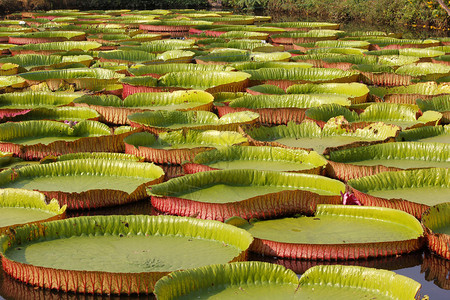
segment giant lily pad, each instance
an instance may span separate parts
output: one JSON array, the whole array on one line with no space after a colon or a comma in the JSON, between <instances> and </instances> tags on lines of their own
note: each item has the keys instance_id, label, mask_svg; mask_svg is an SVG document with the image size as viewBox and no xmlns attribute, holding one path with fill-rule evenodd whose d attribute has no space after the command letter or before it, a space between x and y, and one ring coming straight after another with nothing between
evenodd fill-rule
<instances>
[{"instance_id":1,"label":"giant lily pad","mask_svg":"<svg viewBox=\"0 0 450 300\"><path fill-rule=\"evenodd\" d=\"M365 205L389 207L403 210L411 214L420 219L423 212L431 206L442 203L447 202L450 189L449 172L449 168L430 168L428 169L410 170L385 172L365 177L349 180L348 183L361 203Z\"/></svg>"},{"instance_id":2,"label":"giant lily pad","mask_svg":"<svg viewBox=\"0 0 450 300\"><path fill-rule=\"evenodd\" d=\"M29 223L33 223L64 219L66 207L60 207L57 201L53 200L47 205L45 195L38 192L19 189L2 189L0 192L0 210L2 214L2 218L0 222L0 235L7 231L9 229Z\"/></svg>"},{"instance_id":3,"label":"giant lily pad","mask_svg":"<svg viewBox=\"0 0 450 300\"><path fill-rule=\"evenodd\" d=\"M73 69L54 70L44 71L37 71L20 74L20 76L26 80L30 84L37 84L45 80L52 90L57 90L62 83L67 83L74 84L77 89L85 89L96 90L105 85L117 83L119 78L126 76L110 70L99 68L75 68Z\"/></svg>"},{"instance_id":4,"label":"giant lily pad","mask_svg":"<svg viewBox=\"0 0 450 300\"><path fill-rule=\"evenodd\" d=\"M64 220L23 227L16 230L16 234L5 237L1 240L4 271L16 279L44 288L83 293L97 293L114 294L129 293L150 294L157 280L172 271L244 260L252 238L246 231L219 222L169 216L141 216L104 216L72 218ZM42 254L50 252L55 253L50 257ZM28 252L26 260L22 255L24 251ZM88 285L85 278L90 278ZM197 253L205 253L199 257ZM24 271L18 273L19 268Z\"/></svg>"},{"instance_id":5,"label":"giant lily pad","mask_svg":"<svg viewBox=\"0 0 450 300\"><path fill-rule=\"evenodd\" d=\"M366 101L369 91L368 87L366 85L359 83L324 83L322 84L306 84L292 85L286 89L286 93L291 94L325 94L338 95L345 96L349 98L353 104L361 103Z\"/></svg>"},{"instance_id":6,"label":"giant lily pad","mask_svg":"<svg viewBox=\"0 0 450 300\"><path fill-rule=\"evenodd\" d=\"M37 44L31 44L20 46L16 46L9 49L13 55L20 54L27 54L31 53L40 54L50 54L63 51L80 50L87 51L99 49L101 46L101 44L96 42L82 41L71 41L67 42L57 42Z\"/></svg>"},{"instance_id":7,"label":"giant lily pad","mask_svg":"<svg viewBox=\"0 0 450 300\"><path fill-rule=\"evenodd\" d=\"M75 106L86 106L95 110L102 115L102 120L114 124L129 124L128 115L135 113L147 111L164 110L170 111L175 110L185 111L192 110L204 110L208 111L212 108L213 96L205 91L197 90L188 90L184 91L143 93L135 93L122 100L116 96L112 95L86 95L79 98L74 101Z\"/></svg>"},{"instance_id":8,"label":"giant lily pad","mask_svg":"<svg viewBox=\"0 0 450 300\"><path fill-rule=\"evenodd\" d=\"M118 135L111 135L109 127L96 121L87 121L80 122L72 127L73 124L68 124L52 121L25 121L18 123L11 122L0 124L0 150L13 153L17 156L24 159L40 159L48 155L57 155L76 152L123 152L124 148L122 141L124 137L131 133L125 133Z\"/></svg>"},{"instance_id":9,"label":"giant lily pad","mask_svg":"<svg viewBox=\"0 0 450 300\"><path fill-rule=\"evenodd\" d=\"M414 251L422 248L424 232L419 222L412 216L402 211L387 208L337 205L318 205L313 217L305 217L270 220L244 224L240 226L250 232L256 238L250 250L259 253L270 256L304 259L332 260L341 259L346 260L382 256L397 255Z\"/></svg>"},{"instance_id":10,"label":"giant lily pad","mask_svg":"<svg viewBox=\"0 0 450 300\"><path fill-rule=\"evenodd\" d=\"M258 141L269 142L272 144L298 148L312 148L321 154L327 148L351 144L364 145L382 141L393 138L397 135L399 128L395 126L387 125L383 123L375 123L363 126L353 126L348 124L341 118L334 118L327 122L322 128L315 123L310 121L306 121L299 124L291 122L286 125L282 125L274 127L246 127L244 130L254 139Z\"/></svg>"},{"instance_id":11,"label":"giant lily pad","mask_svg":"<svg viewBox=\"0 0 450 300\"><path fill-rule=\"evenodd\" d=\"M45 43L54 42L77 41L81 41L85 40L85 32L79 31L45 31L41 32L22 33L19 35L9 35L9 43L18 45L33 44Z\"/></svg>"},{"instance_id":12,"label":"giant lily pad","mask_svg":"<svg viewBox=\"0 0 450 300\"><path fill-rule=\"evenodd\" d=\"M376 174L380 172L406 169L425 168L439 167L440 168L448 168L450 165L449 159L450 151L450 145L442 143L406 142L399 142L395 143L389 143L343 149L338 149L329 151L329 167L328 171L330 176L345 180Z\"/></svg>"},{"instance_id":13,"label":"giant lily pad","mask_svg":"<svg viewBox=\"0 0 450 300\"><path fill-rule=\"evenodd\" d=\"M416 99L416 102L420 109L420 110L425 112L430 110L432 111L436 111L442 113L442 117L441 121L446 124L450 123L450 96L446 95L442 96L433 97L431 100Z\"/></svg>"},{"instance_id":14,"label":"giant lily pad","mask_svg":"<svg viewBox=\"0 0 450 300\"><path fill-rule=\"evenodd\" d=\"M164 183L152 186L148 193L152 196L152 205L157 209L166 213L187 216L194 215L199 218L212 219L223 221L231 217L236 216L247 219L256 218L270 218L301 213L313 214L317 203L331 203L336 204L341 202L339 193L345 189L343 183L321 176L309 174L242 169L240 170L221 170L195 173L172 179Z\"/></svg>"},{"instance_id":15,"label":"giant lily pad","mask_svg":"<svg viewBox=\"0 0 450 300\"><path fill-rule=\"evenodd\" d=\"M428 247L439 255L449 260L450 258L450 230L449 232L450 224L450 218L448 217L450 213L450 203L446 202L430 207L422 216L422 223L426 229L427 237Z\"/></svg>"},{"instance_id":16,"label":"giant lily pad","mask_svg":"<svg viewBox=\"0 0 450 300\"><path fill-rule=\"evenodd\" d=\"M348 121L352 123L364 123L381 122L398 126L403 129L409 129L424 126L437 125L442 117L441 113L433 111L427 111L422 114L419 113L417 107L393 103L374 103L365 108L362 112L358 113L336 104L326 104L319 107L312 107L306 111L306 116L311 119L318 121L326 122L331 118L338 116L343 116Z\"/></svg>"},{"instance_id":17,"label":"giant lily pad","mask_svg":"<svg viewBox=\"0 0 450 300\"><path fill-rule=\"evenodd\" d=\"M66 123L75 122L79 122L85 120L92 120L97 121L100 115L96 111L92 109L81 107L54 107L52 108L36 108L29 111L27 113L18 115L8 119L15 122L23 121L28 120L44 120L65 121Z\"/></svg>"},{"instance_id":18,"label":"giant lily pad","mask_svg":"<svg viewBox=\"0 0 450 300\"><path fill-rule=\"evenodd\" d=\"M444 94L450 94L450 88L448 84L438 84L433 81L426 82L403 86L389 87L390 88L382 87L371 87L370 92L376 101L380 101L384 102L395 103L414 104L416 103L416 99L429 100Z\"/></svg>"},{"instance_id":19,"label":"giant lily pad","mask_svg":"<svg viewBox=\"0 0 450 300\"><path fill-rule=\"evenodd\" d=\"M247 70L245 71L251 75L250 80L250 85L267 84L273 84L285 89L291 85L303 83L317 83L340 82L347 83L356 81L359 75L353 71L345 71L338 69L310 68L296 68L292 69L276 68L262 68L264 69L252 70Z\"/></svg>"},{"instance_id":20,"label":"giant lily pad","mask_svg":"<svg viewBox=\"0 0 450 300\"><path fill-rule=\"evenodd\" d=\"M192 161L196 154L208 150L234 145L248 144L247 139L241 134L236 132L209 130L205 131L189 130L177 130L179 131L164 132L160 133L157 137L151 133L145 132L134 133L124 139L125 147L125 153L131 154L144 157L148 161L163 164L180 164L186 161Z\"/></svg>"},{"instance_id":21,"label":"giant lily pad","mask_svg":"<svg viewBox=\"0 0 450 300\"><path fill-rule=\"evenodd\" d=\"M433 142L443 143L450 144L450 125L443 126L427 126L401 131L398 137L398 140L403 141Z\"/></svg>"},{"instance_id":22,"label":"giant lily pad","mask_svg":"<svg viewBox=\"0 0 450 300\"><path fill-rule=\"evenodd\" d=\"M251 146L239 146L237 147L229 147L222 149L217 149L201 153L195 156L193 163L187 163L183 165L185 173L197 173L195 172L223 169L245 169L268 170L290 172L309 173L319 175L327 162L324 158L313 151L309 152L301 149L291 149L279 147L275 147L261 146L257 147Z\"/></svg>"},{"instance_id":23,"label":"giant lily pad","mask_svg":"<svg viewBox=\"0 0 450 300\"><path fill-rule=\"evenodd\" d=\"M248 83L249 74L242 72L212 71L200 71L174 72L168 73L161 77L157 80L149 76L141 77L132 77L122 78L121 81L124 86L123 97L125 98L132 94L139 92L157 92L192 89L203 90L210 93L223 92L241 92L247 87Z\"/></svg>"},{"instance_id":24,"label":"giant lily pad","mask_svg":"<svg viewBox=\"0 0 450 300\"><path fill-rule=\"evenodd\" d=\"M347 97L338 95L304 94L291 94L287 95L251 95L245 96L232 100L228 106L217 106L219 116L223 116L230 112L236 111L249 110L256 112L260 114L262 123L275 124L285 124L291 121L301 122L306 118L305 113L307 108L319 106L325 104L334 103L340 105L348 106L352 103Z\"/></svg>"},{"instance_id":25,"label":"giant lily pad","mask_svg":"<svg viewBox=\"0 0 450 300\"><path fill-rule=\"evenodd\" d=\"M161 77L161 76L171 72L199 71L231 71L234 69L228 66L212 65L205 65L174 63L169 63L167 64L154 64L142 66L131 67L129 70L130 73L136 76L151 76L157 78Z\"/></svg>"},{"instance_id":26,"label":"giant lily pad","mask_svg":"<svg viewBox=\"0 0 450 300\"><path fill-rule=\"evenodd\" d=\"M253 124L259 120L259 114L248 111L237 112L228 114L220 118L218 118L216 114L208 111L149 111L145 112L132 114L128 116L131 126L136 127L141 127L150 132L156 133L166 131L171 131L186 128L200 130L213 130L234 131L238 131L240 125L247 124Z\"/></svg>"},{"instance_id":27,"label":"giant lily pad","mask_svg":"<svg viewBox=\"0 0 450 300\"><path fill-rule=\"evenodd\" d=\"M2 187L22 188L40 191L51 198L56 198L61 205L67 205L69 209L85 209L122 204L142 200L145 196L145 187L162 181L164 173L162 169L152 164L127 161L117 161L102 159L76 159L40 165L27 166L16 170L6 170L0 173L0 183Z\"/></svg>"},{"instance_id":28,"label":"giant lily pad","mask_svg":"<svg viewBox=\"0 0 450 300\"><path fill-rule=\"evenodd\" d=\"M385 299L414 299L420 288L420 284L413 280L390 271L352 266L315 266L306 271L299 280L294 272L281 266L262 262L245 262L223 265L214 265L178 272L174 272L160 279L155 286L155 293L158 298L170 300L177 299L198 298L203 299L210 298L249 299L249 294L258 299L323 299L329 297L339 299L362 298Z\"/></svg>"}]
</instances>

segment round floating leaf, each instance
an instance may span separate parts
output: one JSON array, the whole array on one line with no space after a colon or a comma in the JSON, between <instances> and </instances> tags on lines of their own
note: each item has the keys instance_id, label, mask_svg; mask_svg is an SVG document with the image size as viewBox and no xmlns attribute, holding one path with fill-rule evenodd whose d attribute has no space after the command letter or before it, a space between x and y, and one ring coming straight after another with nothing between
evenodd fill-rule
<instances>
[{"instance_id":1,"label":"round floating leaf","mask_svg":"<svg viewBox=\"0 0 450 300\"><path fill-rule=\"evenodd\" d=\"M418 168L449 167L449 144L439 143L403 142L389 143L360 147L330 151L329 156L329 162L331 167L329 171L333 177L336 177L342 180L346 180L375 174L385 171Z\"/></svg>"},{"instance_id":2,"label":"round floating leaf","mask_svg":"<svg viewBox=\"0 0 450 300\"><path fill-rule=\"evenodd\" d=\"M245 62L232 64L232 66L238 70L243 70L241 71L250 70L254 70L264 68L283 68L287 69L294 68L311 68L312 64L300 62L276 62L272 61L262 62L257 62L251 61L253 62Z\"/></svg>"},{"instance_id":3,"label":"round floating leaf","mask_svg":"<svg viewBox=\"0 0 450 300\"><path fill-rule=\"evenodd\" d=\"M9 35L9 43L14 44L20 45L27 44L34 44L50 42L78 41L85 40L85 32L79 31L43 31L39 32L22 33L19 35Z\"/></svg>"},{"instance_id":4,"label":"round floating leaf","mask_svg":"<svg viewBox=\"0 0 450 300\"><path fill-rule=\"evenodd\" d=\"M436 142L450 144L450 125L446 125L444 126L427 126L406 130L404 130L399 133L398 140L403 141L431 142Z\"/></svg>"},{"instance_id":5,"label":"round floating leaf","mask_svg":"<svg viewBox=\"0 0 450 300\"><path fill-rule=\"evenodd\" d=\"M14 63L27 70L35 70L42 69L47 66L51 68L61 68L73 64L77 63L81 63L88 67L93 59L91 56L87 55L62 56L56 55L52 55L26 54L19 54L14 56L0 59L0 63Z\"/></svg>"},{"instance_id":6,"label":"round floating leaf","mask_svg":"<svg viewBox=\"0 0 450 300\"><path fill-rule=\"evenodd\" d=\"M83 293L115 294L128 293L147 294L151 293L157 280L172 271L244 260L252 238L246 231L219 222L169 216L141 216L101 216L72 218L64 220L23 227L16 230L16 234L2 238L1 253L3 257L3 267L6 273L19 280L44 288ZM55 254L50 259L45 255L49 250ZM26 262L21 255L24 251L28 252ZM86 284L86 276L90 277L90 284ZM198 256L198 252L205 255ZM30 274L39 274L31 277Z\"/></svg>"},{"instance_id":7,"label":"round floating leaf","mask_svg":"<svg viewBox=\"0 0 450 300\"><path fill-rule=\"evenodd\" d=\"M142 200L145 196L145 186L162 181L164 173L162 169L152 164L127 161L117 161L102 159L76 159L46 164L23 167L17 170L7 170L0 173L0 183L2 187L22 188L41 191L49 197L56 198L61 205L67 205L69 209L85 209L115 205Z\"/></svg>"},{"instance_id":8,"label":"round floating leaf","mask_svg":"<svg viewBox=\"0 0 450 300\"><path fill-rule=\"evenodd\" d=\"M246 73L250 74L252 78L250 78L252 85L265 83L270 84L275 84L284 89L291 85L298 83L305 83L309 82L314 83L339 82L355 82L358 76L355 72L334 69L314 68L297 68L293 69L273 68L263 68L256 70L246 70Z\"/></svg>"},{"instance_id":9,"label":"round floating leaf","mask_svg":"<svg viewBox=\"0 0 450 300\"><path fill-rule=\"evenodd\" d=\"M0 235L15 227L30 223L35 223L56 220L65 218L65 213L66 207L60 207L57 201L53 200L47 205L45 195L38 192L19 189L0 189L0 211L2 214L2 218L0 222Z\"/></svg>"},{"instance_id":10,"label":"round floating leaf","mask_svg":"<svg viewBox=\"0 0 450 300\"><path fill-rule=\"evenodd\" d=\"M348 97L352 102L352 104L364 102L366 101L369 91L368 87L364 84L360 83L325 83L321 84L307 84L295 85L291 86L286 89L286 93L291 94L328 94L344 96Z\"/></svg>"},{"instance_id":11,"label":"round floating leaf","mask_svg":"<svg viewBox=\"0 0 450 300\"><path fill-rule=\"evenodd\" d=\"M152 196L152 205L159 210L171 214L186 216L193 215L205 219L225 220L231 217L236 216L247 219L256 218L269 218L300 213L311 214L318 203L341 203L339 193L345 188L341 182L317 175L297 173L289 173L270 171L262 171L246 169L221 170L197 173L174 178L164 183L152 186L148 193Z\"/></svg>"},{"instance_id":12,"label":"round floating leaf","mask_svg":"<svg viewBox=\"0 0 450 300\"><path fill-rule=\"evenodd\" d=\"M249 294L258 299L315 299L326 298L330 296L344 299L353 297L362 298L415 299L421 285L413 280L393 272L362 267L337 265L333 266L316 266L308 269L299 281L294 272L279 265L260 262L243 262L223 265L214 265L172 273L160 279L155 286L155 295L160 299L205 298L220 298L249 299Z\"/></svg>"},{"instance_id":13,"label":"round floating leaf","mask_svg":"<svg viewBox=\"0 0 450 300\"><path fill-rule=\"evenodd\" d=\"M302 148L312 148L321 154L327 148L337 147L345 145L357 144L361 145L370 144L376 141L382 141L396 136L400 128L382 123L375 123L364 126L353 126L348 124L341 118L333 118L321 128L316 123L307 121L297 124L291 122L286 125L271 127L246 128L246 133L258 141L275 142L276 145L284 145L289 147Z\"/></svg>"},{"instance_id":14,"label":"round floating leaf","mask_svg":"<svg viewBox=\"0 0 450 300\"><path fill-rule=\"evenodd\" d=\"M251 124L257 122L259 114L248 111L239 112L227 114L219 119L216 114L208 111L149 111L145 112L132 114L127 117L132 127L141 127L148 131L155 133L166 131L178 130L183 128L187 128L199 130L213 130L238 131L239 126L243 124Z\"/></svg>"},{"instance_id":15,"label":"round floating leaf","mask_svg":"<svg viewBox=\"0 0 450 300\"><path fill-rule=\"evenodd\" d=\"M75 122L79 122L85 120L98 120L100 115L96 111L92 109L81 107L62 107L46 108L36 108L31 110L25 114L16 116L9 120L16 122L20 121L37 120L51 120L58 121Z\"/></svg>"},{"instance_id":16,"label":"round floating leaf","mask_svg":"<svg viewBox=\"0 0 450 300\"><path fill-rule=\"evenodd\" d=\"M141 76L150 75L157 78L165 74L172 72L198 71L231 71L234 69L228 66L214 65L208 65L186 64L177 63L177 64L171 63L173 64L164 64L148 65L130 68L129 71L132 74L136 76Z\"/></svg>"},{"instance_id":17,"label":"round floating leaf","mask_svg":"<svg viewBox=\"0 0 450 300\"><path fill-rule=\"evenodd\" d=\"M188 90L186 91L175 91L171 93L165 92L143 93L135 93L122 100L116 96L109 95L91 96L86 95L75 100L74 102L76 106L87 106L99 112L102 116L104 121L115 124L129 124L128 115L135 113L151 110L166 110L170 111L175 110L210 110L212 106L213 96L206 92L198 90Z\"/></svg>"},{"instance_id":18,"label":"round floating leaf","mask_svg":"<svg viewBox=\"0 0 450 300\"><path fill-rule=\"evenodd\" d=\"M348 183L354 192L356 196L364 205L390 207L406 211L418 218L421 218L422 213L432 205L443 203L448 201L448 195L450 191L449 170L442 168L430 168L428 169L410 170L385 172L370 176L349 180Z\"/></svg>"},{"instance_id":19,"label":"round floating leaf","mask_svg":"<svg viewBox=\"0 0 450 300\"><path fill-rule=\"evenodd\" d=\"M51 43L31 44L26 45L22 46L16 46L9 49L15 54L24 54L24 52L35 53L43 52L44 53L50 53L64 51L78 50L87 51L99 49L101 46L101 44L96 42L82 41L76 42L78 41L70 41L68 42L55 42Z\"/></svg>"},{"instance_id":20,"label":"round floating leaf","mask_svg":"<svg viewBox=\"0 0 450 300\"><path fill-rule=\"evenodd\" d=\"M209 130L205 131L189 130L178 130L180 131L163 132L156 136L150 133L144 132L134 133L124 139L125 147L125 152L131 154L144 157L148 161L164 164L180 164L186 161L192 161L196 154L207 150L235 145L246 144L248 143L247 139L240 133L229 131L223 131Z\"/></svg>"},{"instance_id":21,"label":"round floating leaf","mask_svg":"<svg viewBox=\"0 0 450 300\"><path fill-rule=\"evenodd\" d=\"M349 260L353 259L403 254L420 249L423 244L423 229L418 221L412 216L402 211L387 208L339 205L318 205L314 216L310 217L289 218L256 222L241 227L248 230L255 238L250 250L264 255L300 259L334 260L339 259Z\"/></svg>"},{"instance_id":22,"label":"round floating leaf","mask_svg":"<svg viewBox=\"0 0 450 300\"><path fill-rule=\"evenodd\" d=\"M68 124L52 121L25 121L18 123L11 122L0 124L0 149L9 152L15 153L15 155L27 160L40 159L48 155L57 155L76 152L123 152L123 147L122 140L124 136L120 135L111 135L109 127L101 123L94 121L82 121L77 124Z\"/></svg>"},{"instance_id":23,"label":"round floating leaf","mask_svg":"<svg viewBox=\"0 0 450 300\"><path fill-rule=\"evenodd\" d=\"M27 91L25 92L21 92L0 94L0 109L18 109L59 106L69 105L73 100L83 95L79 93L57 92L31 91Z\"/></svg>"},{"instance_id":24,"label":"round floating leaf","mask_svg":"<svg viewBox=\"0 0 450 300\"><path fill-rule=\"evenodd\" d=\"M450 232L449 230L450 226L449 222L450 206L450 202L438 204L431 207L423 213L421 221L426 230L427 234L428 247L439 255L447 259L450 259Z\"/></svg>"},{"instance_id":25,"label":"round floating leaf","mask_svg":"<svg viewBox=\"0 0 450 300\"><path fill-rule=\"evenodd\" d=\"M297 172L315 174L319 175L321 170L327 163L325 159L317 153L313 151L309 152L301 149L290 149L279 147L275 147L261 146L257 147L251 146L240 146L238 147L229 147L222 149L217 149L201 153L195 156L193 164L184 164L183 167L186 173L195 173L199 171L205 171L217 169L248 169Z\"/></svg>"},{"instance_id":26,"label":"round floating leaf","mask_svg":"<svg viewBox=\"0 0 450 300\"><path fill-rule=\"evenodd\" d=\"M405 75L411 75L417 77L419 77L424 80L435 80L441 77L450 75L450 66L440 64L428 63L416 63L418 64L413 64L401 66L396 70L396 74Z\"/></svg>"}]
</instances>

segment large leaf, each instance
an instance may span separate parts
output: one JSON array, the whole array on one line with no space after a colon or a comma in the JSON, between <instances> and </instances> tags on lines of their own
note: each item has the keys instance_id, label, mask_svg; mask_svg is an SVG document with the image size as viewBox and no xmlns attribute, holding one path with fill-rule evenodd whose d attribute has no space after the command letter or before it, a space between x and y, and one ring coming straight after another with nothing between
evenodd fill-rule
<instances>
[{"instance_id":1,"label":"large leaf","mask_svg":"<svg viewBox=\"0 0 450 300\"><path fill-rule=\"evenodd\" d=\"M129 72L136 76L141 76L151 74L156 74L160 76L172 72L198 71L231 71L234 69L226 66L216 65L205 65L174 63L168 64L152 64L150 65L133 67L129 69Z\"/></svg>"},{"instance_id":2,"label":"large leaf","mask_svg":"<svg viewBox=\"0 0 450 300\"><path fill-rule=\"evenodd\" d=\"M450 143L450 125L446 125L444 126L426 126L412 129L408 130L404 130L398 135L398 140L403 141L431 142Z\"/></svg>"},{"instance_id":3,"label":"large leaf","mask_svg":"<svg viewBox=\"0 0 450 300\"><path fill-rule=\"evenodd\" d=\"M67 42L56 42L50 43L32 44L21 46L16 46L11 48L11 50L16 52L25 51L33 51L37 52L42 51L53 51L55 52L60 51L81 50L85 51L94 50L100 48L101 44L96 42L80 41L81 42L73 41Z\"/></svg>"},{"instance_id":4,"label":"large leaf","mask_svg":"<svg viewBox=\"0 0 450 300\"><path fill-rule=\"evenodd\" d=\"M423 212L431 206L442 203L448 202L448 195L450 191L449 168L430 168L424 169L386 172L350 180L348 182L360 202L364 205L389 207L403 210L411 214L420 219Z\"/></svg>"},{"instance_id":5,"label":"large leaf","mask_svg":"<svg viewBox=\"0 0 450 300\"><path fill-rule=\"evenodd\" d=\"M250 128L245 131L253 138L262 141L275 142L289 147L304 148L312 148L321 154L326 148L341 146L354 143L364 144L376 141L381 141L395 137L399 129L397 126L391 126L381 123L375 123L364 127L360 126L356 127L349 125L340 118L333 118L321 128L313 122L304 122L297 124L291 122L286 125L271 127Z\"/></svg>"},{"instance_id":6,"label":"large leaf","mask_svg":"<svg viewBox=\"0 0 450 300\"><path fill-rule=\"evenodd\" d=\"M16 230L16 234L5 237L1 240L4 271L15 278L44 288L83 293L99 293L112 294L129 293L150 294L157 280L171 271L244 260L248 248L253 238L243 230L219 222L169 216L106 216L82 217L46 223L40 226L26 226ZM37 276L30 279L29 274L39 274L39 278L44 278L44 274L52 274L44 280L38 280ZM27 251L28 257L26 261L20 257L22 251ZM86 276L91 277L91 284L84 284ZM56 255L51 258L44 254L50 251ZM17 266L24 266L23 272L17 272ZM68 279L71 284L61 284ZM193 259L199 253L206 253ZM71 246L64 247L65 243Z\"/></svg>"},{"instance_id":7,"label":"large leaf","mask_svg":"<svg viewBox=\"0 0 450 300\"><path fill-rule=\"evenodd\" d=\"M122 140L124 136L118 135L111 135L109 127L99 122L91 121L82 121L75 125L62 123L53 121L25 121L18 123L11 122L0 124L0 149L12 153L24 159L40 159L48 155L56 155L68 153L89 151L94 152L123 152L123 147Z\"/></svg>"},{"instance_id":8,"label":"large leaf","mask_svg":"<svg viewBox=\"0 0 450 300\"><path fill-rule=\"evenodd\" d=\"M172 273L160 279L155 286L155 294L158 299L165 299L169 300L187 298L218 298L249 299L249 295L259 299L322 299L330 296L338 299L353 298L399 299L414 299L420 288L420 284L413 280L393 272L362 267L337 265L333 266L316 266L311 268L298 280L294 272L279 265L259 262L243 262L220 265L214 265Z\"/></svg>"},{"instance_id":9,"label":"large leaf","mask_svg":"<svg viewBox=\"0 0 450 300\"><path fill-rule=\"evenodd\" d=\"M144 157L148 161L165 164L169 163L174 164L180 164L186 161L192 161L194 156L198 153L215 148L220 148L234 145L247 144L247 140L244 136L237 132L209 130L205 131L187 130L181 130L179 131L166 132L160 133L157 138L155 135L146 132L134 133L124 139L126 153Z\"/></svg>"},{"instance_id":10,"label":"large leaf","mask_svg":"<svg viewBox=\"0 0 450 300\"><path fill-rule=\"evenodd\" d=\"M241 107L253 109L272 108L306 108L318 106L323 104L336 103L345 106L349 106L351 103L346 96L334 95L308 94L292 94L290 95L254 95L244 96L231 101L229 105L231 107Z\"/></svg>"},{"instance_id":11,"label":"large leaf","mask_svg":"<svg viewBox=\"0 0 450 300\"><path fill-rule=\"evenodd\" d=\"M152 196L152 205L159 210L167 213L179 215L191 215L195 213L199 218L214 219L223 221L231 217L236 216L247 219L254 218L270 218L299 213L312 213L318 203L340 203L339 193L345 188L341 182L321 176L309 174L251 170L247 169L221 170L197 173L174 178L164 183L152 186L148 193Z\"/></svg>"},{"instance_id":12,"label":"large leaf","mask_svg":"<svg viewBox=\"0 0 450 300\"><path fill-rule=\"evenodd\" d=\"M20 74L21 77L27 80L38 81L42 81L52 79L73 79L84 78L107 79L112 79L117 78L124 77L124 75L116 73L110 70L98 68L91 69L89 68L74 68L76 69L53 70L45 71L41 71L31 72Z\"/></svg>"},{"instance_id":13,"label":"large leaf","mask_svg":"<svg viewBox=\"0 0 450 300\"><path fill-rule=\"evenodd\" d=\"M449 227L450 202L442 203L429 208L428 210L423 213L422 218L422 223L426 229L427 235L427 239L429 248L434 251L441 256L447 259L450 259L450 234Z\"/></svg>"},{"instance_id":14,"label":"large leaf","mask_svg":"<svg viewBox=\"0 0 450 300\"><path fill-rule=\"evenodd\" d=\"M380 256L397 255L414 251L422 247L424 232L420 224L413 216L402 211L386 208L343 205L318 205L314 216L310 217L289 218L263 221L250 224L245 224L241 227L248 230L255 238L255 242L251 246L252 251L270 256L285 257L300 259L309 259L328 260L343 259L347 260Z\"/></svg>"},{"instance_id":15,"label":"large leaf","mask_svg":"<svg viewBox=\"0 0 450 300\"><path fill-rule=\"evenodd\" d=\"M307 84L295 85L291 86L286 89L286 93L291 94L325 94L340 95L348 97L352 102L352 104L364 102L367 98L369 91L368 87L361 83L325 83L323 84Z\"/></svg>"},{"instance_id":16,"label":"large leaf","mask_svg":"<svg viewBox=\"0 0 450 300\"><path fill-rule=\"evenodd\" d=\"M0 95L0 107L3 109L32 108L43 107L62 106L66 105L70 103L75 99L83 95L79 93L55 92L42 92L26 91L28 92L14 93L8 93Z\"/></svg>"},{"instance_id":17,"label":"large leaf","mask_svg":"<svg viewBox=\"0 0 450 300\"><path fill-rule=\"evenodd\" d=\"M185 172L192 173L199 171L218 169L251 169L262 170L285 171L319 174L321 169L327 164L326 160L317 153L313 151L309 152L301 149L291 149L279 147L257 146L259 147L249 146L241 146L237 147L230 147L222 149L217 149L201 153L195 156L194 160L194 164L187 164L183 165Z\"/></svg>"},{"instance_id":18,"label":"large leaf","mask_svg":"<svg viewBox=\"0 0 450 300\"><path fill-rule=\"evenodd\" d=\"M40 191L50 197L56 198L61 205L67 205L69 209L85 209L116 205L140 200L145 197L145 186L156 183L161 182L164 173L161 168L152 164L127 161L117 161L102 159L76 159L40 165L35 165L21 168L15 171L7 170L0 173L0 185L4 187L21 188Z\"/></svg>"},{"instance_id":19,"label":"large leaf","mask_svg":"<svg viewBox=\"0 0 450 300\"><path fill-rule=\"evenodd\" d=\"M438 167L443 168L449 167L449 144L439 143L407 142L397 142L345 149L341 149L329 152L329 160L331 167L329 171L331 176L344 180L375 174L386 171L394 170L424 168Z\"/></svg>"},{"instance_id":20,"label":"large leaf","mask_svg":"<svg viewBox=\"0 0 450 300\"><path fill-rule=\"evenodd\" d=\"M30 54L19 54L14 56L0 59L0 63L11 63L16 64L28 70L45 68L43 67L48 66L54 68L60 68L71 64L80 63L86 64L88 67L93 58L88 55L64 56L53 55L49 56L48 55Z\"/></svg>"},{"instance_id":21,"label":"large leaf","mask_svg":"<svg viewBox=\"0 0 450 300\"><path fill-rule=\"evenodd\" d=\"M207 111L146 111L148 112L137 113L129 115L128 119L133 127L141 127L148 131L156 133L164 131L171 131L186 128L201 130L213 130L238 131L239 126L243 124L250 124L254 123L259 119L259 114L247 111L231 113L219 118L214 113Z\"/></svg>"},{"instance_id":22,"label":"large leaf","mask_svg":"<svg viewBox=\"0 0 450 300\"><path fill-rule=\"evenodd\" d=\"M0 192L0 210L2 214L2 218L0 221L0 235L9 230L15 227L29 223L43 222L65 218L65 213L66 207L60 207L57 201L53 199L48 205L46 202L46 198L42 193L20 189L2 189Z\"/></svg>"},{"instance_id":23,"label":"large leaf","mask_svg":"<svg viewBox=\"0 0 450 300\"><path fill-rule=\"evenodd\" d=\"M293 82L293 85L296 81L311 82L351 82L355 81L356 77L356 73L337 69L309 68L297 68L293 69L273 68L264 68L257 70L246 70L246 74L247 73L251 75L251 80L259 81L266 80L288 80Z\"/></svg>"}]
</instances>

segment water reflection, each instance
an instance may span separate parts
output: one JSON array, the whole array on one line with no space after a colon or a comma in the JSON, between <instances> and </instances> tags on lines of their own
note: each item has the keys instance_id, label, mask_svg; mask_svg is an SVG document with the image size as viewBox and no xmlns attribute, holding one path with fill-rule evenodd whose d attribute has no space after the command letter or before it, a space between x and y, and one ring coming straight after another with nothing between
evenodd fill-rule
<instances>
[{"instance_id":1,"label":"water reflection","mask_svg":"<svg viewBox=\"0 0 450 300\"><path fill-rule=\"evenodd\" d=\"M289 259L268 257L253 253L249 255L249 260L262 261L281 265L292 270L297 274L303 274L308 269L317 265L346 265L367 267L380 269L393 270L412 267L420 265L422 262L422 252L415 252L405 255L384 257L358 260L340 261L325 261L303 260L293 260Z\"/></svg>"},{"instance_id":2,"label":"water reflection","mask_svg":"<svg viewBox=\"0 0 450 300\"><path fill-rule=\"evenodd\" d=\"M428 281L432 281L439 287L446 290L450 290L450 261L442 258L431 253L426 252L424 256L423 262L421 266L421 273L425 273L425 279Z\"/></svg>"}]
</instances>

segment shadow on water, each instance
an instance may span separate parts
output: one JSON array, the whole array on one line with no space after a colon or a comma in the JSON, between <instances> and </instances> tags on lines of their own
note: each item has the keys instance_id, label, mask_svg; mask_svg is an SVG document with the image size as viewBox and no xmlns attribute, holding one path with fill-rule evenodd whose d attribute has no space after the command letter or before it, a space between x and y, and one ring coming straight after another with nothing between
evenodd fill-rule
<instances>
[{"instance_id":1,"label":"shadow on water","mask_svg":"<svg viewBox=\"0 0 450 300\"><path fill-rule=\"evenodd\" d=\"M257 254L251 254L248 260L262 261L281 265L292 270L300 275L310 268L317 265L335 265L337 264L358 266L381 269L390 270L398 274L406 276L418 282L422 285L420 292L421 296L428 295L430 299L449 299L450 295L450 261L441 258L427 251L423 252L416 252L405 255L370 259L364 260L342 261L321 261L293 260L261 256Z\"/></svg>"}]
</instances>

